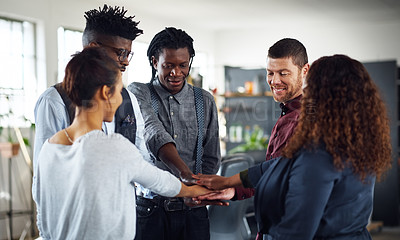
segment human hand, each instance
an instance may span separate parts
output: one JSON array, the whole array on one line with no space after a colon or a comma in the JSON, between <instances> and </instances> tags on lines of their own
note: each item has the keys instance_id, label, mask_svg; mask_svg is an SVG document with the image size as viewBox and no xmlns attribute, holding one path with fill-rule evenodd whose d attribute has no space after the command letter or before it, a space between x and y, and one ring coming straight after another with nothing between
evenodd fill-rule
<instances>
[{"instance_id":1,"label":"human hand","mask_svg":"<svg viewBox=\"0 0 400 240\"><path fill-rule=\"evenodd\" d=\"M207 188L203 186L199 185L194 185L190 186L185 187L189 190L187 195L183 197L196 197L208 194L215 192L214 191Z\"/></svg>"},{"instance_id":2,"label":"human hand","mask_svg":"<svg viewBox=\"0 0 400 240\"><path fill-rule=\"evenodd\" d=\"M229 204L229 202L225 202L220 200L200 200L196 198L184 198L184 204L190 207L199 207L209 205L226 206L230 205Z\"/></svg>"},{"instance_id":3,"label":"human hand","mask_svg":"<svg viewBox=\"0 0 400 240\"><path fill-rule=\"evenodd\" d=\"M221 190L226 188L230 186L227 186L228 182L228 179L229 178L216 175L209 175L200 174L196 175L193 175L193 178L198 180L195 182L200 185L206 186L207 188L215 190Z\"/></svg>"},{"instance_id":4,"label":"human hand","mask_svg":"<svg viewBox=\"0 0 400 240\"><path fill-rule=\"evenodd\" d=\"M197 179L193 178L193 174L194 175L192 172L181 172L180 175L180 179L185 185L189 186L197 184Z\"/></svg>"},{"instance_id":5,"label":"human hand","mask_svg":"<svg viewBox=\"0 0 400 240\"><path fill-rule=\"evenodd\" d=\"M196 201L204 201L223 200L228 200L232 199L235 195L235 188L228 188L223 190L215 192L212 192L208 194L202 195L196 198L193 199Z\"/></svg>"}]
</instances>

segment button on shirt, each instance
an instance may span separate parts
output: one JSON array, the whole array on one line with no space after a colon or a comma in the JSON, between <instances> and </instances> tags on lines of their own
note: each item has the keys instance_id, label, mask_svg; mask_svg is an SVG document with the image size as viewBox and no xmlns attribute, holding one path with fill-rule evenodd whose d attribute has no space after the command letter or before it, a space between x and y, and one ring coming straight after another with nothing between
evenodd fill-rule
<instances>
[{"instance_id":1,"label":"button on shirt","mask_svg":"<svg viewBox=\"0 0 400 240\"><path fill-rule=\"evenodd\" d=\"M152 82L155 90L159 98L158 104L159 108L157 117L155 114L151 104L151 98L150 91L147 85L142 83L132 83L127 88L134 93L138 100L145 122L145 137L146 143L151 153L156 157L160 148L167 143L174 143L180 156L190 169L194 171L195 167L196 151L196 146L198 130L194 94L192 85L185 83L181 91L173 95L161 86L157 78ZM205 124L203 146L203 156L202 173L207 174L215 174L218 170L220 163L220 147L219 143L217 109L213 96L208 92L203 90ZM161 161L156 161L155 165L164 170L170 171L168 167Z\"/></svg>"},{"instance_id":2,"label":"button on shirt","mask_svg":"<svg viewBox=\"0 0 400 240\"><path fill-rule=\"evenodd\" d=\"M297 97L285 104L281 103L280 106L282 111L280 117L275 125L272 130L271 135L272 137L270 138L266 154L266 161L280 156L282 150L286 144L286 143L292 135L296 126L297 126L298 118L300 113L301 103L300 101L302 96Z\"/></svg>"}]
</instances>

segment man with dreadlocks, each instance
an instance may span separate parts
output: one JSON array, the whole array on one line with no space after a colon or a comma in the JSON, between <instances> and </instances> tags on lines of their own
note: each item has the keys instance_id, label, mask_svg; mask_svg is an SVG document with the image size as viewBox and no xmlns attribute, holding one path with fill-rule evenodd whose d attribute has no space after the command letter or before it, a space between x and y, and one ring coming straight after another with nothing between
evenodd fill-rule
<instances>
[{"instance_id":1,"label":"man with dreadlocks","mask_svg":"<svg viewBox=\"0 0 400 240\"><path fill-rule=\"evenodd\" d=\"M193 172L208 174L216 173L220 164L220 152L218 130L217 108L213 96L204 90L194 87L186 82L195 52L193 48L193 39L184 31L169 26L154 36L150 44L147 53L148 59L152 68L152 78L149 84L133 83L127 87L137 96L145 122L145 139L148 147L154 158L154 163L157 167L171 172L187 183L194 182L192 177ZM208 213L204 203L192 203L190 199L168 198L156 195L148 190L138 186L137 193L137 234L135 239L155 239L159 240L166 239L180 240L179 239L201 240L210 239ZM213 204L222 205L221 201Z\"/></svg>"},{"instance_id":2,"label":"man with dreadlocks","mask_svg":"<svg viewBox=\"0 0 400 240\"><path fill-rule=\"evenodd\" d=\"M83 47L103 47L108 55L116 61L121 72L124 72L129 63L133 53L131 51L132 41L144 31L137 28L138 22L133 21L133 16L127 17L125 15L127 11L118 7L110 7L105 4L103 8L96 9L85 12L86 24L82 39ZM69 126L72 122L75 116L75 107L71 105L71 102L62 88L60 84L56 84L45 91L39 98L35 107L35 113L36 129L34 155L34 170L36 167L36 162L43 144L46 140L59 131ZM103 130L107 133L117 132L121 133L137 146L144 158L150 158L143 137L144 125L144 121L140 111L138 103L134 95L125 89L122 90L123 102L117 111L113 123L103 123Z\"/></svg>"}]
</instances>

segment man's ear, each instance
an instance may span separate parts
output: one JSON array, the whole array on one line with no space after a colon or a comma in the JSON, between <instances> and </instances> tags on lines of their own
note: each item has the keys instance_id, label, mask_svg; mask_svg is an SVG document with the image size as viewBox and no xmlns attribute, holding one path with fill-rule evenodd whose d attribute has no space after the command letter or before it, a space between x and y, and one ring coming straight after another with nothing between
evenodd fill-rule
<instances>
[{"instance_id":1,"label":"man's ear","mask_svg":"<svg viewBox=\"0 0 400 240\"><path fill-rule=\"evenodd\" d=\"M91 47L98 46L100 45L96 42L92 42L94 41L90 42L88 46Z\"/></svg>"},{"instance_id":2,"label":"man's ear","mask_svg":"<svg viewBox=\"0 0 400 240\"><path fill-rule=\"evenodd\" d=\"M302 69L303 76L305 77L306 76L308 72L310 67L309 63L306 63Z\"/></svg>"},{"instance_id":3,"label":"man's ear","mask_svg":"<svg viewBox=\"0 0 400 240\"><path fill-rule=\"evenodd\" d=\"M151 59L152 60L152 64L154 69L157 70L157 67L158 61L153 55Z\"/></svg>"}]
</instances>

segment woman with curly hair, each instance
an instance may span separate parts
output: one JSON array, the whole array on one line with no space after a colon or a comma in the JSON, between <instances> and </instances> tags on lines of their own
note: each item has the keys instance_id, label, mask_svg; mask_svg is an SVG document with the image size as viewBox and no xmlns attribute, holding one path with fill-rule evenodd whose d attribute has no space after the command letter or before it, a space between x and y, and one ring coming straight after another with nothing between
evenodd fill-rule
<instances>
[{"instance_id":1,"label":"woman with curly hair","mask_svg":"<svg viewBox=\"0 0 400 240\"><path fill-rule=\"evenodd\" d=\"M372 239L366 228L373 206L373 190L376 179L380 179L384 172L390 167L391 157L391 146L389 124L385 106L376 87L364 66L359 62L342 54L320 58L312 64L306 79L299 122L294 134L282 153L283 157L275 159L249 169L229 178L216 177L212 178L200 177L199 183L218 189L239 185L256 188L255 201L255 209L259 230L263 234L263 239L288 239L292 240L323 239Z\"/></svg>"}]
</instances>

